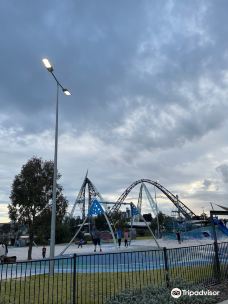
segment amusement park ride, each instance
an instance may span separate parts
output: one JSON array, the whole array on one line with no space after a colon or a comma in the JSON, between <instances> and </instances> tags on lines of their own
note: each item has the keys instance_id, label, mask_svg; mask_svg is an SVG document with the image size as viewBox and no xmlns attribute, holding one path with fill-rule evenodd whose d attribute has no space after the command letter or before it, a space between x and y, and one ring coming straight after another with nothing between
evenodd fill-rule
<instances>
[{"instance_id":1,"label":"amusement park ride","mask_svg":"<svg viewBox=\"0 0 228 304\"><path fill-rule=\"evenodd\" d=\"M129 186L115 202L106 202L88 177L88 172L87 172L70 214L72 218L77 207L80 207L82 215L83 222L78 230L70 242L60 254L61 256L75 239L83 227L86 222L90 220L92 216L96 215L103 214L107 222L112 235L114 244L116 245L113 229L115 225L112 215L120 210L122 205L126 205L130 206L131 222L132 227L132 222L135 217L144 221L158 247L160 247L151 229L141 213L142 210L143 192L145 193L151 209L154 215L158 219L159 210L157 202L152 197L147 187L147 184L154 186L154 189L159 189L177 209L178 217L188 221L200 220L200 217L196 215L193 211L182 202L177 195L175 195L159 183L157 181L153 181L149 179L141 179L136 181ZM131 203L126 202L128 195L138 184L140 187L138 198L137 207L131 202ZM223 227L222 227L228 233L228 229ZM214 222L212 217L213 224L219 224ZM159 231L159 222L158 224L158 233ZM112 207L108 207L108 205L112 205Z\"/></svg>"},{"instance_id":2,"label":"amusement park ride","mask_svg":"<svg viewBox=\"0 0 228 304\"><path fill-rule=\"evenodd\" d=\"M106 202L88 177L88 172L85 177L79 192L72 209L70 214L72 218L75 212L76 207L79 206L81 210L82 214L82 219L84 220L86 216L86 188L88 188L88 209L89 209L94 198L99 199L105 209L108 216L111 217L111 214L120 210L121 206L124 204L126 204L125 201L130 192L138 185L140 185L140 189L139 194L137 208L141 213L142 203L142 194L143 190L144 190L151 207L153 214L157 215L159 211L157 204L151 195L146 185L147 184L151 185L160 190L173 204L177 209L179 213L185 218L190 220L191 219L197 218L196 214L182 202L180 200L176 194L176 196L156 181L153 181L149 179L141 179L136 181L129 186L122 194L117 200L116 202ZM111 208L107 209L107 204L112 204L113 206Z\"/></svg>"}]
</instances>

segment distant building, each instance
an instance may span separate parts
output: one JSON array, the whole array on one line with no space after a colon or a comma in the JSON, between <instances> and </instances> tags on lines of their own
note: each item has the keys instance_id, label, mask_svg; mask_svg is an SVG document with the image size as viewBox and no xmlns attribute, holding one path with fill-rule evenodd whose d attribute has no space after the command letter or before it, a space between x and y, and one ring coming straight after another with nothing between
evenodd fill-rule
<instances>
[{"instance_id":1,"label":"distant building","mask_svg":"<svg viewBox=\"0 0 228 304\"><path fill-rule=\"evenodd\" d=\"M132 225L133 228L143 228L148 229L146 223L150 226L151 223L149 222L144 223L146 222L133 222ZM128 226L131 227L131 222L128 222Z\"/></svg>"}]
</instances>

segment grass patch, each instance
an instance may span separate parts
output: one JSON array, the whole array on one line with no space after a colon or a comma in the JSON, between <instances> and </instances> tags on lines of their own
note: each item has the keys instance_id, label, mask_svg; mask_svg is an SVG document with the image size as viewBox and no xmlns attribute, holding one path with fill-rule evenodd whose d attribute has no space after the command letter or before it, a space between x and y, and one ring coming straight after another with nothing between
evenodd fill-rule
<instances>
[{"instance_id":1,"label":"grass patch","mask_svg":"<svg viewBox=\"0 0 228 304\"><path fill-rule=\"evenodd\" d=\"M150 284L158 285L164 283L164 272L160 270L150 270L146 271L123 272L113 273L108 273L104 272L100 273L94 273L76 274L76 303L103 303L108 298L128 288L140 288L143 286ZM0 301L0 304L11 303L31 304L42 303L72 303L73 291L73 278L71 274L55 274L54 276L44 275L33 276L29 279L16 279L1 281L1 290L0 294L4 296L4 300Z\"/></svg>"}]
</instances>

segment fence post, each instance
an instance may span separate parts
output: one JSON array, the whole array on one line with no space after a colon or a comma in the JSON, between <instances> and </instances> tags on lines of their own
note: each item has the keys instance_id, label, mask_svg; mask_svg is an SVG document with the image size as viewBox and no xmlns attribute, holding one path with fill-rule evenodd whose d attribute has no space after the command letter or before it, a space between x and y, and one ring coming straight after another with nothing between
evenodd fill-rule
<instances>
[{"instance_id":1,"label":"fence post","mask_svg":"<svg viewBox=\"0 0 228 304\"><path fill-rule=\"evenodd\" d=\"M218 248L217 237L216 233L214 220L213 217L212 212L210 212L210 218L212 229L214 241L214 247L215 257L214 262L215 278L216 278L219 283L220 281L220 266Z\"/></svg>"},{"instance_id":2,"label":"fence post","mask_svg":"<svg viewBox=\"0 0 228 304\"><path fill-rule=\"evenodd\" d=\"M76 286L76 254L74 254L73 257L73 295L72 300L73 298L72 304L76 304L76 297L77 299L76 294L77 293Z\"/></svg>"},{"instance_id":3,"label":"fence post","mask_svg":"<svg viewBox=\"0 0 228 304\"><path fill-rule=\"evenodd\" d=\"M166 286L168 287L170 286L169 273L168 261L167 248L165 247L163 247L164 256L165 272Z\"/></svg>"},{"instance_id":4,"label":"fence post","mask_svg":"<svg viewBox=\"0 0 228 304\"><path fill-rule=\"evenodd\" d=\"M217 241L214 241L214 245L215 259L215 278L216 278L218 283L220 283L221 276L220 267L219 254L219 250Z\"/></svg>"}]
</instances>

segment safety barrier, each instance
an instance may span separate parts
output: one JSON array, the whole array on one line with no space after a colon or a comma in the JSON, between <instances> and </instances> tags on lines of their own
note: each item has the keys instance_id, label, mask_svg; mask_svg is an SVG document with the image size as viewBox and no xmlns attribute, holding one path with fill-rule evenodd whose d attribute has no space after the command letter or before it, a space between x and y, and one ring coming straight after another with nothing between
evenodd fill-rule
<instances>
[{"instance_id":1,"label":"safety barrier","mask_svg":"<svg viewBox=\"0 0 228 304\"><path fill-rule=\"evenodd\" d=\"M228 279L228 243L217 243L206 245L174 248L170 249L164 248L160 250L134 251L77 255L66 256L52 260L48 259L18 262L10 264L0 264L0 304L16 303L20 304L45 303L105 303L106 300L126 289L130 289L139 288L150 285L165 285L169 286L170 280L179 277L191 282L202 283L208 285Z\"/></svg>"}]
</instances>

